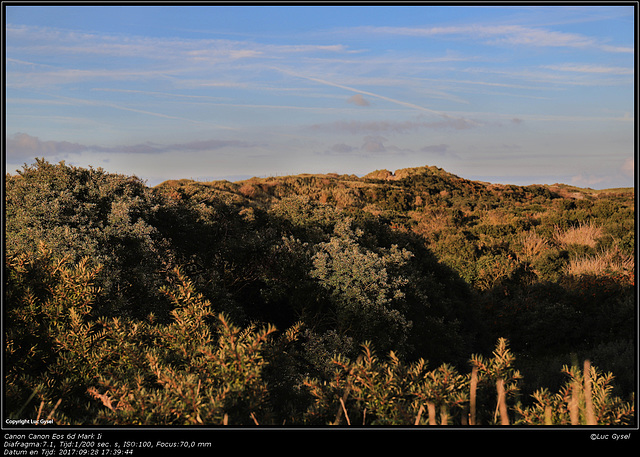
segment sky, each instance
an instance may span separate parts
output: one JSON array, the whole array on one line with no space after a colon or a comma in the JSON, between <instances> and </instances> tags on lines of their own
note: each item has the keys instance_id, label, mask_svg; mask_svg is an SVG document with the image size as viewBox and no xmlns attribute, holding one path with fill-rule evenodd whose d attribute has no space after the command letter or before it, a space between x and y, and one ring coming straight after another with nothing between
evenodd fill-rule
<instances>
[{"instance_id":1,"label":"sky","mask_svg":"<svg viewBox=\"0 0 640 457\"><path fill-rule=\"evenodd\" d=\"M308 173L366 174L375 170L435 166L467 179L518 185L562 183L596 189L633 186L635 151L635 22L637 11L633 3L608 6L586 3L567 6L466 4L438 6L429 3L398 6L292 5L193 4L44 6L4 3L5 39L5 166L9 174L37 158L141 177L150 187L169 179L230 180Z\"/></svg>"}]
</instances>

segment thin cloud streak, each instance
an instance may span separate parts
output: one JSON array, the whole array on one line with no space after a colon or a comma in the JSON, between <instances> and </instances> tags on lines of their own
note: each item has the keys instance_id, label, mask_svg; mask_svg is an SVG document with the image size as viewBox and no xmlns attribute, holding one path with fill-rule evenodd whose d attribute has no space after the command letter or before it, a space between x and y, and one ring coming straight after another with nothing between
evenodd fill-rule
<instances>
[{"instance_id":1,"label":"thin cloud streak","mask_svg":"<svg viewBox=\"0 0 640 457\"><path fill-rule=\"evenodd\" d=\"M634 68L614 67L609 67L597 65L579 64L568 64L556 65L546 65L540 67L542 68L566 72L573 72L593 74L593 73L600 74L629 75L634 75Z\"/></svg>"},{"instance_id":2,"label":"thin cloud streak","mask_svg":"<svg viewBox=\"0 0 640 457\"><path fill-rule=\"evenodd\" d=\"M497 87L501 87L518 89L533 90L537 91L540 90L562 90L559 88L544 86L531 86L508 83L500 83L485 81L464 80L448 79L426 78L416 78L423 81L429 81L447 83L481 85Z\"/></svg>"},{"instance_id":3,"label":"thin cloud streak","mask_svg":"<svg viewBox=\"0 0 640 457\"><path fill-rule=\"evenodd\" d=\"M357 134L365 132L381 132L404 133L421 129L445 129L464 130L472 128L477 125L461 118L448 118L442 121L424 122L406 121L402 122L382 121L372 121L368 122L360 121L336 121L331 123L315 124L309 127L312 130L321 131L338 132L343 131L353 134Z\"/></svg>"},{"instance_id":4,"label":"thin cloud streak","mask_svg":"<svg viewBox=\"0 0 640 457\"><path fill-rule=\"evenodd\" d=\"M418 37L453 36L462 36L487 39L486 43L494 45L525 45L537 47L552 47L597 48L607 52L634 53L634 48L607 45L599 43L594 39L580 34L561 32L546 29L529 27L518 25L466 25L464 26L425 27L380 27L366 26L354 28L350 30L362 34L377 34Z\"/></svg>"},{"instance_id":5,"label":"thin cloud streak","mask_svg":"<svg viewBox=\"0 0 640 457\"><path fill-rule=\"evenodd\" d=\"M264 144L235 140L220 140L216 139L164 145L149 143L108 147L96 145L87 145L65 141L45 141L25 133L18 133L6 138L5 145L8 157L13 160L20 158L31 158L41 155L50 155L79 154L85 152L121 153L126 154L154 154L175 151L210 151L230 147L250 148L264 146Z\"/></svg>"},{"instance_id":6,"label":"thin cloud streak","mask_svg":"<svg viewBox=\"0 0 640 457\"><path fill-rule=\"evenodd\" d=\"M80 99L52 94L41 94L44 95L85 105L98 106L102 106L120 110L129 111L161 118L179 120L200 125L226 130L237 130L236 128L214 124L208 122L191 119L154 112L133 108L123 106L110 103L93 100Z\"/></svg>"},{"instance_id":7,"label":"thin cloud streak","mask_svg":"<svg viewBox=\"0 0 640 457\"><path fill-rule=\"evenodd\" d=\"M340 88L349 91L370 96L413 109L429 113L448 119L454 119L458 121L471 123L473 124L476 122L465 119L455 117L443 112L430 109L419 105L395 99L371 92L362 90L325 80L313 77L303 75L287 70L275 67L272 68L288 75L316 82L325 85Z\"/></svg>"},{"instance_id":8,"label":"thin cloud streak","mask_svg":"<svg viewBox=\"0 0 640 457\"><path fill-rule=\"evenodd\" d=\"M72 56L80 54L125 57L139 57L160 61L178 59L194 62L218 63L222 61L234 61L252 58L272 58L278 56L311 53L339 53L354 54L362 51L353 50L342 44L321 45L309 44L263 44L252 41L238 41L222 39L165 38L134 35L116 35L78 32L71 30L12 24L7 24L5 29L8 40L18 43L17 47L25 52L42 55L65 54Z\"/></svg>"},{"instance_id":9,"label":"thin cloud streak","mask_svg":"<svg viewBox=\"0 0 640 457\"><path fill-rule=\"evenodd\" d=\"M282 105L247 104L239 103L230 103L214 101L210 102L206 100L219 100L221 97L214 97L199 95L189 95L133 90L107 89L93 89L99 91L131 93L139 93L162 97L168 97L185 98L193 100L197 103L201 103L213 106L218 106L240 108L263 109L292 110L317 111L322 112L343 112L349 109L347 108L324 107L308 106ZM298 89L289 89L293 91ZM359 103L351 102L357 105Z\"/></svg>"},{"instance_id":10,"label":"thin cloud streak","mask_svg":"<svg viewBox=\"0 0 640 457\"><path fill-rule=\"evenodd\" d=\"M590 73L582 72L580 79L575 75L567 75L567 71L558 71L557 69L552 72L546 71L542 71L542 66L535 70L527 69L518 71L500 70L476 67L460 70L465 72L479 75L482 74L491 74L513 79L517 79L539 83L548 84L552 87L565 86L569 87L574 86L604 86L625 85L633 82L633 78L627 77L627 75L613 75L621 77L607 79L599 77L592 77L592 75L599 73L591 72Z\"/></svg>"}]
</instances>

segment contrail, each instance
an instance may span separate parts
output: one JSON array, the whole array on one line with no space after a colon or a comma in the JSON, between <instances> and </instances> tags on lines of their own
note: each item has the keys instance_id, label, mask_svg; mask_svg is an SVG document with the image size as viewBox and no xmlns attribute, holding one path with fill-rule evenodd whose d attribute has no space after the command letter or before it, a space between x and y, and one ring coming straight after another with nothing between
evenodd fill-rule
<instances>
[{"instance_id":1,"label":"contrail","mask_svg":"<svg viewBox=\"0 0 640 457\"><path fill-rule=\"evenodd\" d=\"M88 100L51 94L40 94L64 100L69 100L77 103L94 106L101 106L144 114L162 118L180 120L197 124L211 126L221 129L232 130L236 130L236 128L214 124L206 122L159 113L127 107L114 104L91 100Z\"/></svg>"},{"instance_id":2,"label":"contrail","mask_svg":"<svg viewBox=\"0 0 640 457\"><path fill-rule=\"evenodd\" d=\"M377 98L410 108L434 114L447 119L453 119L460 120L471 123L478 126L478 123L467 119L453 116L446 113L430 109L422 106L388 97L374 93L357 89L347 86L313 77L303 75L279 68L275 67L271 67L271 68L286 74L330 86L336 87L357 93L366 95Z\"/></svg>"},{"instance_id":3,"label":"contrail","mask_svg":"<svg viewBox=\"0 0 640 457\"><path fill-rule=\"evenodd\" d=\"M208 105L215 106L221 106L245 108L284 109L326 111L341 111L345 109L341 108L316 107L283 105L267 105L253 104L231 103L207 102ZM212 99L218 100L220 97L213 97L197 95L190 95L176 94L161 92L142 91L138 90L110 89L99 88L92 90L101 91L135 93L140 93L160 96L185 98L194 99L201 99L205 100Z\"/></svg>"}]
</instances>

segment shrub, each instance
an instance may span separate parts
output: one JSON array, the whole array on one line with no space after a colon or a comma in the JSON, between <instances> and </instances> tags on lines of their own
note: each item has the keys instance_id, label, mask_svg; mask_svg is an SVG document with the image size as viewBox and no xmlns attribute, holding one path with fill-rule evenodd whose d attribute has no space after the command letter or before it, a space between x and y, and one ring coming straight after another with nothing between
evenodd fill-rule
<instances>
[{"instance_id":1,"label":"shrub","mask_svg":"<svg viewBox=\"0 0 640 457\"><path fill-rule=\"evenodd\" d=\"M383 348L400 347L405 339L409 324L403 314L403 288L407 283L407 279L401 275L401 270L412 254L395 246L374 252L359 245L358 240L364 233L360 230L351 228L351 220L337 223L334 234L330 241L318 244L313 260L314 267L310 274L327 291L335 317L335 326L339 333L345 333L360 342L375 338Z\"/></svg>"},{"instance_id":2,"label":"shrub","mask_svg":"<svg viewBox=\"0 0 640 457\"><path fill-rule=\"evenodd\" d=\"M584 379L576 369L562 368L570 378L566 385L555 395L542 388L532 396L536 402L532 407L523 407L518 399L519 383L522 377L515 367L515 357L509 348L508 341L500 338L490 358L475 354L470 360L472 367L471 373L461 374L454 368L446 364L430 371L424 359L407 364L390 351L387 361L378 358L369 343L364 343L361 354L354 362L339 355L332 360L335 366L333 377L325 381L309 377L304 383L315 401L306 414L307 421L312 424L381 425L447 425L455 423L462 425L542 425L546 424L575 425L582 423L602 425L626 425L633 421L634 406L611 395L611 374L603 375L587 361Z\"/></svg>"},{"instance_id":3,"label":"shrub","mask_svg":"<svg viewBox=\"0 0 640 457\"><path fill-rule=\"evenodd\" d=\"M55 419L57 423L68 423L71 419L86 414L83 404L83 386L96 380L97 368L93 362L97 352L96 347L104 336L99 324L91 322L90 315L99 290L95 283L100 271L100 267L89 267L87 257L74 266L66 259L56 259L44 244L40 244L36 253L8 254L5 260L6 275L5 368L6 406L9 416L15 416L20 411L35 413L36 401L40 400L40 407L56 405Z\"/></svg>"},{"instance_id":4,"label":"shrub","mask_svg":"<svg viewBox=\"0 0 640 457\"><path fill-rule=\"evenodd\" d=\"M547 251L535 261L533 262L533 266L538 273L541 279L551 281L558 281L562 276L563 271L568 261L569 256L568 251L552 248Z\"/></svg>"},{"instance_id":5,"label":"shrub","mask_svg":"<svg viewBox=\"0 0 640 457\"><path fill-rule=\"evenodd\" d=\"M39 159L34 166L25 166L19 175L8 177L6 187L6 247L8 252L35 252L39 242L43 242L59 256L66 257L73 263L87 256L93 265L103 265L97 280L109 299L98 298L93 310L106 315L127 315L143 317L152 310L161 315L159 308L163 299L156 293L167 265L166 246L153 225L153 220L159 204L150 191L139 178L106 173L103 169L85 169L67 166L64 162L54 165Z\"/></svg>"},{"instance_id":6,"label":"shrub","mask_svg":"<svg viewBox=\"0 0 640 457\"><path fill-rule=\"evenodd\" d=\"M546 389L541 389L532 394L536 402L533 406L525 408L517 408L517 412L522 416L518 419L519 424L543 425L628 425L633 421L634 413L633 406L611 395L613 377L611 373L603 374L591 365L589 361L585 361L583 371L575 366L569 367L565 365L562 370L568 378L565 384L557 394L552 394Z\"/></svg>"},{"instance_id":7,"label":"shrub","mask_svg":"<svg viewBox=\"0 0 640 457\"><path fill-rule=\"evenodd\" d=\"M9 414L54 418L57 423L184 424L261 424L333 423L340 410L341 423L420 424L517 422L523 384L532 393L540 380L561 387L544 362L563 361L573 351L619 373L624 395L633 392L630 342L634 324L635 296L633 194L608 195L573 190L569 199L546 191L546 187L522 188L467 181L430 166L400 171L394 179L373 181L352 176L301 176L250 180L243 183L171 181L149 190L140 179L39 161L7 179L6 338L6 403ZM498 377L493 374L502 357L516 369L504 343L489 362L476 359L470 374L460 374L469 353L486 350L499 338L508 338L528 369L526 385L505 368ZM613 406L620 421L629 419L621 403ZM375 356L373 346L392 355L387 361ZM361 359L357 359L359 345L369 343ZM439 367L427 370L425 358ZM319 380L313 384L302 385L305 378Z\"/></svg>"},{"instance_id":8,"label":"shrub","mask_svg":"<svg viewBox=\"0 0 640 457\"><path fill-rule=\"evenodd\" d=\"M235 424L244 425L271 421L267 387L261 373L266 362L263 355L269 337L276 329L236 328L221 314L215 320L209 302L196 292L192 283L178 270L174 271L175 279L163 289L174 305L170 323L142 322L124 318L95 318L90 307L100 291L93 286L99 270L87 268L85 260L74 266L63 260L55 260L47 249L42 248L38 254L15 255L7 258L9 306L7 310L7 407L10 418L25 410L27 417L36 414L37 399L50 410L55 401L55 418L57 424Z\"/></svg>"}]
</instances>

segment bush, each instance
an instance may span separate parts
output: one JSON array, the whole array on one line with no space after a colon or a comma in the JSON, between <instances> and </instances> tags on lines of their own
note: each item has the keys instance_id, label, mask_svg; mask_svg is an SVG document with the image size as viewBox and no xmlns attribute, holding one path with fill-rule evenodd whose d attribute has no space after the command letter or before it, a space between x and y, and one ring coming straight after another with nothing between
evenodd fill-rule
<instances>
[{"instance_id":1,"label":"bush","mask_svg":"<svg viewBox=\"0 0 640 457\"><path fill-rule=\"evenodd\" d=\"M62 424L247 424L270 420L267 389L260 373L265 363L262 353L269 337L275 330L271 327L261 330L250 327L242 330L234 326L221 314L215 320L209 302L194 290L192 283L176 269L174 282L163 289L174 305L170 323L140 322L117 318L94 318L90 305L101 292L93 285L99 269L87 269L84 261L75 266L53 259L50 252L43 248L36 256L29 254L13 256L7 260L9 298L7 344L7 407L10 418L22 411L35 411L34 399L49 407L58 399L55 421ZM37 284L32 277L42 277L47 283Z\"/></svg>"},{"instance_id":2,"label":"bush","mask_svg":"<svg viewBox=\"0 0 640 457\"><path fill-rule=\"evenodd\" d=\"M313 260L314 267L310 275L318 280L321 285L328 293L328 297L332 304L332 312L335 316L335 327L338 331L352 337L359 343L376 337L377 344L386 349L393 347L402 348L407 335L409 324L403 314L405 292L402 290L409 280L401 275L401 271L412 254L395 246L374 252L359 245L358 238L364 233L360 230L353 230L350 225L350 220L336 224L335 234L330 241L318 244Z\"/></svg>"},{"instance_id":3,"label":"bush","mask_svg":"<svg viewBox=\"0 0 640 457\"><path fill-rule=\"evenodd\" d=\"M5 364L6 410L10 416L17 416L22 411L31 411L35 414L37 401L52 413L53 405L64 399L64 403L55 413L55 419L62 424L88 414L83 405L84 387L96 381L98 368L91 361L97 354L96 344L105 336L98 323L90 323L90 315L99 290L94 284L101 268L89 266L86 258L76 265L70 264L67 259L56 259L50 250L40 243L37 253L8 254L5 260L6 276L5 292L6 306L5 336L6 340Z\"/></svg>"},{"instance_id":4,"label":"bush","mask_svg":"<svg viewBox=\"0 0 640 457\"><path fill-rule=\"evenodd\" d=\"M542 280L549 281L558 281L563 275L563 271L568 261L569 257L568 251L553 248L550 249L534 261L533 265Z\"/></svg>"},{"instance_id":5,"label":"bush","mask_svg":"<svg viewBox=\"0 0 640 457\"><path fill-rule=\"evenodd\" d=\"M603 375L587 361L585 365L585 378L576 368L562 368L570 378L557 394L550 394L546 388L536 391L533 396L536 404L525 408L518 399L519 386L522 376L514 366L516 359L510 350L507 339L499 339L490 358L475 354L470 360L472 371L463 375L446 363L433 370L428 370L428 363L422 359L407 365L391 351L386 361L377 357L370 344L364 344L361 355L355 361L339 356L334 359L335 368L333 377L327 381L309 378L304 382L315 401L307 413L306 420L310 424L385 425L512 425L576 425L580 424L605 425L622 425L632 423L634 415L633 405L611 395L611 374Z\"/></svg>"},{"instance_id":6,"label":"bush","mask_svg":"<svg viewBox=\"0 0 640 457\"><path fill-rule=\"evenodd\" d=\"M9 253L36 252L39 241L43 242L59 256L67 256L72 263L86 257L92 265L102 265L98 281L109 300L100 298L94 305L94 310L108 316L125 315L143 317L151 311L161 314L160 307L163 299L156 293L166 267L166 246L152 224L159 202L138 178L105 173L102 169L85 169L67 166L63 162L55 166L39 159L34 166L26 166L18 175L8 177L6 185L6 248Z\"/></svg>"},{"instance_id":7,"label":"bush","mask_svg":"<svg viewBox=\"0 0 640 457\"><path fill-rule=\"evenodd\" d=\"M461 423L471 419L471 404L475 404L477 422L488 423L514 422L528 414L535 423L534 398L522 398L540 387L561 389L560 366L573 352L619 374L618 394L632 396L635 372L630 368L635 301L633 194L603 194L572 189L570 198L546 191L546 187L524 188L467 181L432 167L403 170L382 180L333 175L254 179L243 183L171 181L151 189L135 178L38 161L15 176L7 176L6 335L6 406L11 416L52 417L57 423L184 424L290 424L347 421L370 424ZM505 376L493 376L499 360L513 360L502 342L490 363L475 357L472 373L466 374L469 353L485 352L504 337L522 357L526 381L507 370ZM630 417L620 402L603 420L621 423ZM376 357L373 347L391 355L388 361ZM439 368L426 369L426 359ZM367 348L358 360L360 344Z\"/></svg>"}]
</instances>

